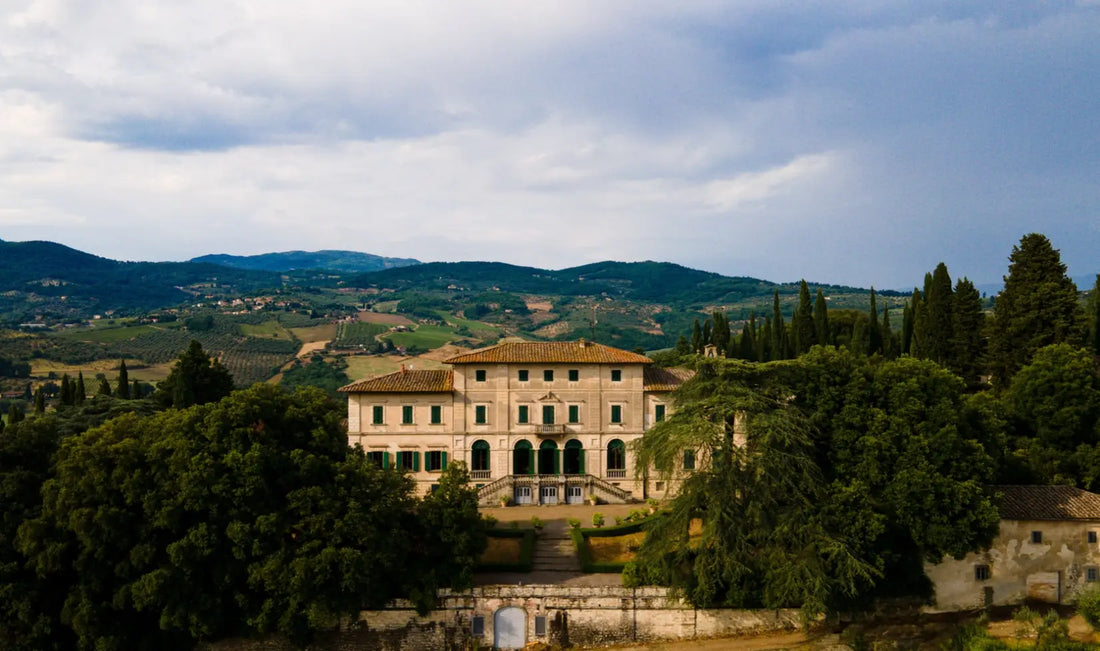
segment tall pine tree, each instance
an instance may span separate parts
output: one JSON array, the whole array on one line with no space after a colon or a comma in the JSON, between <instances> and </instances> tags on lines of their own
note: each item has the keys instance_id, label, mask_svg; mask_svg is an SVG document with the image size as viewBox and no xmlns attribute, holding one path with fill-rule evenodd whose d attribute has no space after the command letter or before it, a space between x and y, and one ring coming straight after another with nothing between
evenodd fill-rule
<instances>
[{"instance_id":1,"label":"tall pine tree","mask_svg":"<svg viewBox=\"0 0 1100 651\"><path fill-rule=\"evenodd\" d=\"M954 333L952 340L954 351L951 369L964 380L969 388L978 388L981 371L981 363L985 353L985 317L982 307L980 294L971 281L964 278L957 281L954 293L953 325Z\"/></svg>"},{"instance_id":2,"label":"tall pine tree","mask_svg":"<svg viewBox=\"0 0 1100 651\"><path fill-rule=\"evenodd\" d=\"M1036 350L1049 345L1063 342L1078 346L1084 343L1086 325L1075 284L1066 275L1066 267L1061 261L1059 253L1044 235L1033 233L1024 236L1011 254L1008 275L1004 277L1005 285L995 302L989 342L989 362L995 386L1003 388L1021 367L1029 363Z\"/></svg>"},{"instance_id":3,"label":"tall pine tree","mask_svg":"<svg viewBox=\"0 0 1100 651\"><path fill-rule=\"evenodd\" d=\"M879 353L883 353L883 345L882 334L879 325L876 298L873 285L870 290L870 298L869 317L866 354L870 356Z\"/></svg>"},{"instance_id":4,"label":"tall pine tree","mask_svg":"<svg viewBox=\"0 0 1100 651\"><path fill-rule=\"evenodd\" d=\"M825 297L821 288L818 288L816 295L814 307L814 325L816 342L822 345L828 345L832 342L829 325L827 303Z\"/></svg>"},{"instance_id":5,"label":"tall pine tree","mask_svg":"<svg viewBox=\"0 0 1100 651\"><path fill-rule=\"evenodd\" d=\"M889 312L889 302L884 300L882 327L881 325L882 347L883 356L888 359L893 359L897 357L898 353L896 340L891 328Z\"/></svg>"},{"instance_id":6,"label":"tall pine tree","mask_svg":"<svg viewBox=\"0 0 1100 651\"><path fill-rule=\"evenodd\" d=\"M928 358L949 368L953 367L954 347L953 342L954 332L952 315L954 302L950 276L945 265L942 261L934 270L925 299L925 313L926 318L922 351L922 357Z\"/></svg>"},{"instance_id":7,"label":"tall pine tree","mask_svg":"<svg viewBox=\"0 0 1100 651\"><path fill-rule=\"evenodd\" d=\"M900 352L903 354L909 354L910 350L913 332L913 311L911 306L909 300L906 300L903 308L903 317L901 334L900 339Z\"/></svg>"},{"instance_id":8,"label":"tall pine tree","mask_svg":"<svg viewBox=\"0 0 1100 651\"><path fill-rule=\"evenodd\" d=\"M131 398L129 381L127 368L124 360L121 359L115 394L118 398L125 399Z\"/></svg>"},{"instance_id":9,"label":"tall pine tree","mask_svg":"<svg viewBox=\"0 0 1100 651\"><path fill-rule=\"evenodd\" d=\"M74 393L73 386L67 373L63 374L60 389L59 401L62 406L70 406L74 404Z\"/></svg>"},{"instance_id":10,"label":"tall pine tree","mask_svg":"<svg viewBox=\"0 0 1100 651\"><path fill-rule=\"evenodd\" d=\"M776 288L773 295L773 304L771 341L772 347L771 359L776 360L788 358L787 352L788 344L786 325L781 312L778 290Z\"/></svg>"},{"instance_id":11,"label":"tall pine tree","mask_svg":"<svg viewBox=\"0 0 1100 651\"><path fill-rule=\"evenodd\" d=\"M1093 351L1093 355L1100 355L1100 274L1097 274L1096 281L1088 300L1088 313L1090 316L1090 334L1089 338Z\"/></svg>"},{"instance_id":12,"label":"tall pine tree","mask_svg":"<svg viewBox=\"0 0 1100 651\"><path fill-rule=\"evenodd\" d=\"M911 299L912 303L913 321L911 341L909 354L914 357L921 358L927 357L926 349L927 329L925 310L925 306L922 293L915 288ZM930 285L930 275L928 278Z\"/></svg>"},{"instance_id":13,"label":"tall pine tree","mask_svg":"<svg viewBox=\"0 0 1100 651\"><path fill-rule=\"evenodd\" d=\"M74 404L79 405L83 403L86 397L86 388L82 372L83 371L78 372L78 377L74 391Z\"/></svg>"},{"instance_id":14,"label":"tall pine tree","mask_svg":"<svg viewBox=\"0 0 1100 651\"><path fill-rule=\"evenodd\" d=\"M816 342L815 328L811 298L806 280L802 279L800 285L799 300L793 321L793 327L795 350L796 356L807 352Z\"/></svg>"}]
</instances>

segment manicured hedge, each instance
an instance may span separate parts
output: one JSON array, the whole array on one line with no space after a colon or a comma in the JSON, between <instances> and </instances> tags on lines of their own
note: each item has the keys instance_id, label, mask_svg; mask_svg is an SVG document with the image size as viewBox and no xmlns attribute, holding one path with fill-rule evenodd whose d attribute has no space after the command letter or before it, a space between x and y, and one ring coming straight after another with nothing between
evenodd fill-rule
<instances>
[{"instance_id":1,"label":"manicured hedge","mask_svg":"<svg viewBox=\"0 0 1100 651\"><path fill-rule=\"evenodd\" d=\"M641 532L650 519L649 518L617 526L600 528L574 528L569 531L576 550L583 573L621 573L627 563L600 563L592 562L585 539L591 537L612 537Z\"/></svg>"},{"instance_id":2,"label":"manicured hedge","mask_svg":"<svg viewBox=\"0 0 1100 651\"><path fill-rule=\"evenodd\" d=\"M480 572L512 572L529 573L532 569L533 554L536 535L534 529L497 530L493 529L486 532L489 537L506 538L521 538L520 558L519 563L512 564L508 563L479 563L474 570Z\"/></svg>"}]
</instances>

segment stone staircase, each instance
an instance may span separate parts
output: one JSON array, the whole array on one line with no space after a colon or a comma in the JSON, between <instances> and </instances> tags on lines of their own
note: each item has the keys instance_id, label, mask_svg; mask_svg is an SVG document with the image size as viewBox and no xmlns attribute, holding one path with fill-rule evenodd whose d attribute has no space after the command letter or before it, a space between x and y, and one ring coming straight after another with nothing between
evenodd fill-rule
<instances>
[{"instance_id":1,"label":"stone staircase","mask_svg":"<svg viewBox=\"0 0 1100 651\"><path fill-rule=\"evenodd\" d=\"M532 572L540 572L580 573L581 567L569 531L568 525L561 521L551 521L545 526L536 539L532 562Z\"/></svg>"}]
</instances>

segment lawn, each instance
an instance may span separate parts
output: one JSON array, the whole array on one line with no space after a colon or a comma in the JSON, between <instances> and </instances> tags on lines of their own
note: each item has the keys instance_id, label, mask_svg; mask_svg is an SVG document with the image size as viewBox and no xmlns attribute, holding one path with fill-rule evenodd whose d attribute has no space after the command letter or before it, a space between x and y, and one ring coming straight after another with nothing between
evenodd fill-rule
<instances>
[{"instance_id":1,"label":"lawn","mask_svg":"<svg viewBox=\"0 0 1100 651\"><path fill-rule=\"evenodd\" d=\"M302 343L310 343L322 341L331 341L336 337L337 329L337 324L332 323L322 325L297 328L291 328L290 330Z\"/></svg>"},{"instance_id":2,"label":"lawn","mask_svg":"<svg viewBox=\"0 0 1100 651\"><path fill-rule=\"evenodd\" d=\"M348 366L346 373L353 381L389 373L400 370L402 364L417 370L428 370L444 368L450 368L437 361L421 357L406 357L366 355L344 357Z\"/></svg>"},{"instance_id":3,"label":"lawn","mask_svg":"<svg viewBox=\"0 0 1100 651\"><path fill-rule=\"evenodd\" d=\"M421 324L412 332L397 332L389 335L388 339L396 346L414 346L423 350L430 350L448 343L458 337L452 328L444 326Z\"/></svg>"},{"instance_id":4,"label":"lawn","mask_svg":"<svg viewBox=\"0 0 1100 651\"><path fill-rule=\"evenodd\" d=\"M634 560L637 550L645 539L645 532L640 531L633 533L611 537L599 537L589 536L585 538L589 551L591 561L595 563L624 563Z\"/></svg>"},{"instance_id":5,"label":"lawn","mask_svg":"<svg viewBox=\"0 0 1100 651\"><path fill-rule=\"evenodd\" d=\"M163 328L163 326L147 325L115 327L105 328L97 327L93 329L83 329L68 331L60 334L59 336L90 342L105 343L111 343L128 340Z\"/></svg>"},{"instance_id":6,"label":"lawn","mask_svg":"<svg viewBox=\"0 0 1100 651\"><path fill-rule=\"evenodd\" d=\"M289 340L294 338L292 331L288 329L276 320L271 320L257 325L247 324L240 324L241 333L246 336Z\"/></svg>"},{"instance_id":7,"label":"lawn","mask_svg":"<svg viewBox=\"0 0 1100 651\"><path fill-rule=\"evenodd\" d=\"M490 325L483 322L460 318L442 310L436 312L443 321L456 328L465 327L469 329L474 336L483 339L503 336L504 332L502 329Z\"/></svg>"},{"instance_id":8,"label":"lawn","mask_svg":"<svg viewBox=\"0 0 1100 651\"><path fill-rule=\"evenodd\" d=\"M514 537L510 538L494 537L488 538L488 546L479 559L479 563L486 564L517 564L521 562L522 538Z\"/></svg>"}]
</instances>

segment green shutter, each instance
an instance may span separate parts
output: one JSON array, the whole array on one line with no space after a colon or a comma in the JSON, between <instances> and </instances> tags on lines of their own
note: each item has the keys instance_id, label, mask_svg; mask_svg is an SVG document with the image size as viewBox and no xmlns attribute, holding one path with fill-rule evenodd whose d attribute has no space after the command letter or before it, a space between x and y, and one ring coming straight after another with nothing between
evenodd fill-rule
<instances>
[{"instance_id":1,"label":"green shutter","mask_svg":"<svg viewBox=\"0 0 1100 651\"><path fill-rule=\"evenodd\" d=\"M559 449L555 449L554 451L553 472L555 475L560 474L560 470L561 452Z\"/></svg>"},{"instance_id":2,"label":"green shutter","mask_svg":"<svg viewBox=\"0 0 1100 651\"><path fill-rule=\"evenodd\" d=\"M578 451L578 466L579 474L585 474L585 451L582 449Z\"/></svg>"},{"instance_id":3,"label":"green shutter","mask_svg":"<svg viewBox=\"0 0 1100 651\"><path fill-rule=\"evenodd\" d=\"M445 470L447 466L447 453L448 452L445 451L441 452L441 460L442 458L441 466L440 470Z\"/></svg>"},{"instance_id":4,"label":"green shutter","mask_svg":"<svg viewBox=\"0 0 1100 651\"><path fill-rule=\"evenodd\" d=\"M381 452L382 458L382 465L383 470L388 468L388 461L389 453L386 451Z\"/></svg>"},{"instance_id":5,"label":"green shutter","mask_svg":"<svg viewBox=\"0 0 1100 651\"><path fill-rule=\"evenodd\" d=\"M420 456L419 452L411 452L412 456L413 466L413 471L419 471L419 460Z\"/></svg>"},{"instance_id":6,"label":"green shutter","mask_svg":"<svg viewBox=\"0 0 1100 651\"><path fill-rule=\"evenodd\" d=\"M405 452L398 451L396 454L396 469L404 471L404 465L403 461Z\"/></svg>"},{"instance_id":7,"label":"green shutter","mask_svg":"<svg viewBox=\"0 0 1100 651\"><path fill-rule=\"evenodd\" d=\"M534 474L538 472L535 465L536 457L534 448L528 449L529 461L529 474Z\"/></svg>"}]
</instances>

